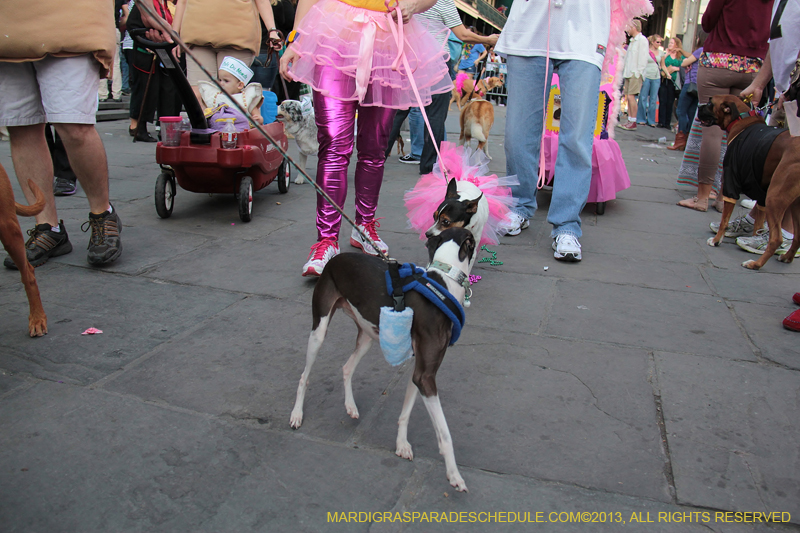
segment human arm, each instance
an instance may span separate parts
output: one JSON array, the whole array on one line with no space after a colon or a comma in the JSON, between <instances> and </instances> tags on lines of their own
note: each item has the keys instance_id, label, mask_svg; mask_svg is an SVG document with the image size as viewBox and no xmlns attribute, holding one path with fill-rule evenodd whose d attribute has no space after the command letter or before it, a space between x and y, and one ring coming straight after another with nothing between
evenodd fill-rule
<instances>
[{"instance_id":1,"label":"human arm","mask_svg":"<svg viewBox=\"0 0 800 533\"><path fill-rule=\"evenodd\" d=\"M285 79L291 81L293 80L288 70L289 66L298 56L290 43L289 43L281 58L279 65L279 74ZM312 7L316 4L318 0L299 0L296 8L293 31L296 31L302 20Z\"/></svg>"},{"instance_id":2,"label":"human arm","mask_svg":"<svg viewBox=\"0 0 800 533\"><path fill-rule=\"evenodd\" d=\"M710 0L707 6L701 21L702 29L709 34L717 24L721 16L726 0Z\"/></svg>"},{"instance_id":3,"label":"human arm","mask_svg":"<svg viewBox=\"0 0 800 533\"><path fill-rule=\"evenodd\" d=\"M483 53L479 55L479 56L473 64L477 66L488 54L488 53L486 49L484 49Z\"/></svg>"},{"instance_id":4,"label":"human arm","mask_svg":"<svg viewBox=\"0 0 800 533\"><path fill-rule=\"evenodd\" d=\"M268 39L278 39L280 35L275 25L275 21L272 6L269 0L254 0L257 10L267 29L268 33ZM278 44L278 49L281 47Z\"/></svg>"},{"instance_id":5,"label":"human arm","mask_svg":"<svg viewBox=\"0 0 800 533\"><path fill-rule=\"evenodd\" d=\"M741 97L751 96L751 100L756 106L760 102L764 89L769 81L772 77L771 56L769 50L757 75L748 87L741 91L740 96Z\"/></svg>"},{"instance_id":6,"label":"human arm","mask_svg":"<svg viewBox=\"0 0 800 533\"><path fill-rule=\"evenodd\" d=\"M162 29L162 25L168 27L166 21L161 18L157 21L144 9L140 6L146 7L151 12L155 13L157 12L153 4L154 0L136 0L139 7L140 16L144 27L149 28L145 35L146 38L154 42L172 42L172 39L167 31ZM179 5L185 3L180 1Z\"/></svg>"},{"instance_id":7,"label":"human arm","mask_svg":"<svg viewBox=\"0 0 800 533\"><path fill-rule=\"evenodd\" d=\"M499 38L499 34L495 34L488 36L481 36L473 32L461 24L461 25L450 28L454 35L462 41L469 44L481 44L485 46L494 46Z\"/></svg>"},{"instance_id":8,"label":"human arm","mask_svg":"<svg viewBox=\"0 0 800 533\"><path fill-rule=\"evenodd\" d=\"M436 0L398 0L397 5L400 9L402 15L403 23L408 23L413 15L417 13L421 13L431 8L436 2Z\"/></svg>"},{"instance_id":9,"label":"human arm","mask_svg":"<svg viewBox=\"0 0 800 533\"><path fill-rule=\"evenodd\" d=\"M129 14L129 9L127 3L123 3L121 7L122 14L120 15L119 22L120 26L123 27L126 25Z\"/></svg>"},{"instance_id":10,"label":"human arm","mask_svg":"<svg viewBox=\"0 0 800 533\"><path fill-rule=\"evenodd\" d=\"M697 61L697 59L694 55L690 55L684 59L681 64L681 67L687 67L691 65Z\"/></svg>"}]
</instances>

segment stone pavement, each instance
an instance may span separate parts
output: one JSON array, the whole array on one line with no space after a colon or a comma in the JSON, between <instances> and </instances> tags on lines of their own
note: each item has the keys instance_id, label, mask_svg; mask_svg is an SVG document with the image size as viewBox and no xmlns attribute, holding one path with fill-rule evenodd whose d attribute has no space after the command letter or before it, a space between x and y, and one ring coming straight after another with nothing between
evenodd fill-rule
<instances>
[{"instance_id":1,"label":"stone pavement","mask_svg":"<svg viewBox=\"0 0 800 533\"><path fill-rule=\"evenodd\" d=\"M315 193L310 185L292 186L285 196L273 184L255 195L253 222L240 223L234 197L178 192L173 217L161 221L154 211L154 145L130 142L124 120L97 125L109 153L112 196L124 224L122 259L105 269L89 268L83 249L89 237L78 230L88 211L84 194L56 200L76 250L36 270L50 324L47 337L32 340L26 336L27 305L17 272L0 270L0 528L4 531L292 532L519 531L796 531L800 529L800 336L780 327L800 286L800 265L770 261L762 273L738 266L750 256L727 239L719 249L705 245L717 212L697 213L673 205L691 192L674 185L681 156L653 143L666 131L646 128L617 134L634 185L597 216L592 203L583 211L583 262L567 265L553 260L546 215L549 192L529 229L493 248L503 265L477 264L473 303L461 341L450 349L439 374L440 396L454 440L456 460L471 492L458 494L448 485L429 416L418 401L408 431L416 458L412 463L394 456L396 424L412 365L391 368L374 346L354 375L354 394L362 418L353 421L344 412L341 367L354 346L355 326L338 313L311 376L303 427L291 431L288 421L304 360L314 282L299 275L314 236ZM424 262L425 250L417 235L407 229L401 194L416 182L416 167L400 164L394 154L388 163L379 212L382 235L399 259ZM505 108L499 108L491 146L493 171L504 174L503 135ZM392 511L414 520L402 524L363 514L350 521L330 522L333 513ZM788 524L735 523L728 511L772 513ZM1 143L0 160L11 175L19 199L8 143ZM447 122L453 140L458 118L454 109ZM349 252L349 228L343 226L342 249ZM103 335L80 336L88 326L102 329ZM519 519L549 521L543 524L512 523Z\"/></svg>"}]
</instances>

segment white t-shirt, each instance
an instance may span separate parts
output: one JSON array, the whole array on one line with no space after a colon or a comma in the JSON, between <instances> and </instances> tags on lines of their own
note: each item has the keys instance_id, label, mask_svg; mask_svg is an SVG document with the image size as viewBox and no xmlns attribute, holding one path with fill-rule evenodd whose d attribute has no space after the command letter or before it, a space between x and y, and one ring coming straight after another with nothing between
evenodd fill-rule
<instances>
[{"instance_id":1,"label":"white t-shirt","mask_svg":"<svg viewBox=\"0 0 800 533\"><path fill-rule=\"evenodd\" d=\"M800 0L788 0L779 22L782 37L770 40L769 45L773 76L775 81L776 91L783 94L788 88L792 71L800 49ZM773 6L772 22L774 23L775 14L780 2L776 1Z\"/></svg>"},{"instance_id":2,"label":"white t-shirt","mask_svg":"<svg viewBox=\"0 0 800 533\"><path fill-rule=\"evenodd\" d=\"M601 69L610 33L610 0L563 0L561 7L550 6L551 13L549 54L552 59L579 60L591 63ZM507 21L495 48L496 52L502 56L512 55L529 57L547 55L548 29L548 4L552 4L554 0L515 0L512 5Z\"/></svg>"}]
</instances>

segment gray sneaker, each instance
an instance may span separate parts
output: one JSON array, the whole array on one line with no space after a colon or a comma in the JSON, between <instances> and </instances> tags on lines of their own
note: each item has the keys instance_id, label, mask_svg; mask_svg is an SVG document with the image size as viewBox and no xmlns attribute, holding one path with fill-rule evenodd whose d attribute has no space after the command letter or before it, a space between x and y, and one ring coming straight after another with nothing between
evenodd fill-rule
<instances>
[{"instance_id":1,"label":"gray sneaker","mask_svg":"<svg viewBox=\"0 0 800 533\"><path fill-rule=\"evenodd\" d=\"M561 261L572 262L576 262L581 261L581 246L578 239L573 235L567 233L563 233L556 236L552 245L554 252L554 258Z\"/></svg>"},{"instance_id":2,"label":"gray sneaker","mask_svg":"<svg viewBox=\"0 0 800 533\"><path fill-rule=\"evenodd\" d=\"M752 236L754 228L754 223L749 222L746 218L747 215L742 215L731 220L728 225L725 232L725 236L730 238L744 236ZM715 234L719 231L720 222L712 222L709 226L711 231ZM766 222L764 227L766 228Z\"/></svg>"},{"instance_id":3,"label":"gray sneaker","mask_svg":"<svg viewBox=\"0 0 800 533\"><path fill-rule=\"evenodd\" d=\"M755 236L747 237L738 237L736 240L736 244L741 248L751 253L763 255L767 247L769 239L769 231L766 229L760 229ZM782 255L786 253L791 245L792 240L783 239L783 241L775 253L775 255ZM800 249L794 256L796 257L800 257Z\"/></svg>"},{"instance_id":4,"label":"gray sneaker","mask_svg":"<svg viewBox=\"0 0 800 533\"><path fill-rule=\"evenodd\" d=\"M74 178L72 179L59 177L55 177L53 191L55 196L69 196L75 194L77 189L76 179Z\"/></svg>"},{"instance_id":5,"label":"gray sneaker","mask_svg":"<svg viewBox=\"0 0 800 533\"><path fill-rule=\"evenodd\" d=\"M520 235L521 230L528 228L530 224L529 220L514 212L510 211L505 221L502 222L498 229L505 235L512 236Z\"/></svg>"}]
</instances>

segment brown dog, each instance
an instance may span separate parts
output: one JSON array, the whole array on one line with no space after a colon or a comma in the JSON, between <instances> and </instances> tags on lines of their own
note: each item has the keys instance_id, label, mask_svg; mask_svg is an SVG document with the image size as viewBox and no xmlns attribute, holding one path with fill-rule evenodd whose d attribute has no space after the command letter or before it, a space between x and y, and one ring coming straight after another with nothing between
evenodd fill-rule
<instances>
[{"instance_id":1,"label":"brown dog","mask_svg":"<svg viewBox=\"0 0 800 533\"><path fill-rule=\"evenodd\" d=\"M404 146L404 142L402 138L402 134L397 137L396 141L397 145L397 154L403 156L405 156Z\"/></svg>"},{"instance_id":2,"label":"brown dog","mask_svg":"<svg viewBox=\"0 0 800 533\"><path fill-rule=\"evenodd\" d=\"M479 80L476 85L473 80L468 78L463 81L462 89L459 93L455 80L451 99L448 106L448 112L453 102L457 103L460 112L464 105L474 97L484 97L490 91L495 88L503 85L503 81L498 77L490 77Z\"/></svg>"},{"instance_id":3,"label":"brown dog","mask_svg":"<svg viewBox=\"0 0 800 533\"><path fill-rule=\"evenodd\" d=\"M482 149L489 158L488 143L489 133L492 127L494 120L494 110L493 105L489 102L483 99L470 101L461 111L460 118L460 125L461 131L459 139L459 145L470 144L474 137L478 142L478 150Z\"/></svg>"},{"instance_id":4,"label":"brown dog","mask_svg":"<svg viewBox=\"0 0 800 533\"><path fill-rule=\"evenodd\" d=\"M37 199L34 205L24 206L15 202L12 187L5 169L0 164L0 241L19 269L22 281L26 291L30 307L29 322L29 332L31 337L41 336L47 333L47 319L42 305L37 283L35 278L34 269L27 260L25 244L17 216L35 216L43 210L45 205L45 199L41 190L30 179L27 183Z\"/></svg>"},{"instance_id":5,"label":"brown dog","mask_svg":"<svg viewBox=\"0 0 800 533\"><path fill-rule=\"evenodd\" d=\"M723 238L740 190L757 201L758 208L754 228L761 229L766 216L770 237L766 250L759 260L743 262L742 266L751 269L761 269L782 243L781 225L786 209L790 210L793 218L794 232L793 242L787 253L779 257L779 261L791 263L800 245L800 137L791 137L787 129L782 131L766 127L763 118L750 112L750 108L740 99L731 95L719 95L712 98L698 109L698 118L704 126L718 125L728 132L728 151L725 158L723 180L724 205L720 227L716 235L706 242L711 246L718 246ZM762 177L759 184L747 179L748 171L757 166L752 163L758 156L764 157ZM745 155L751 159L743 163L736 159L739 152L759 145L759 141L764 144L763 149L757 147L754 153Z\"/></svg>"}]
</instances>

